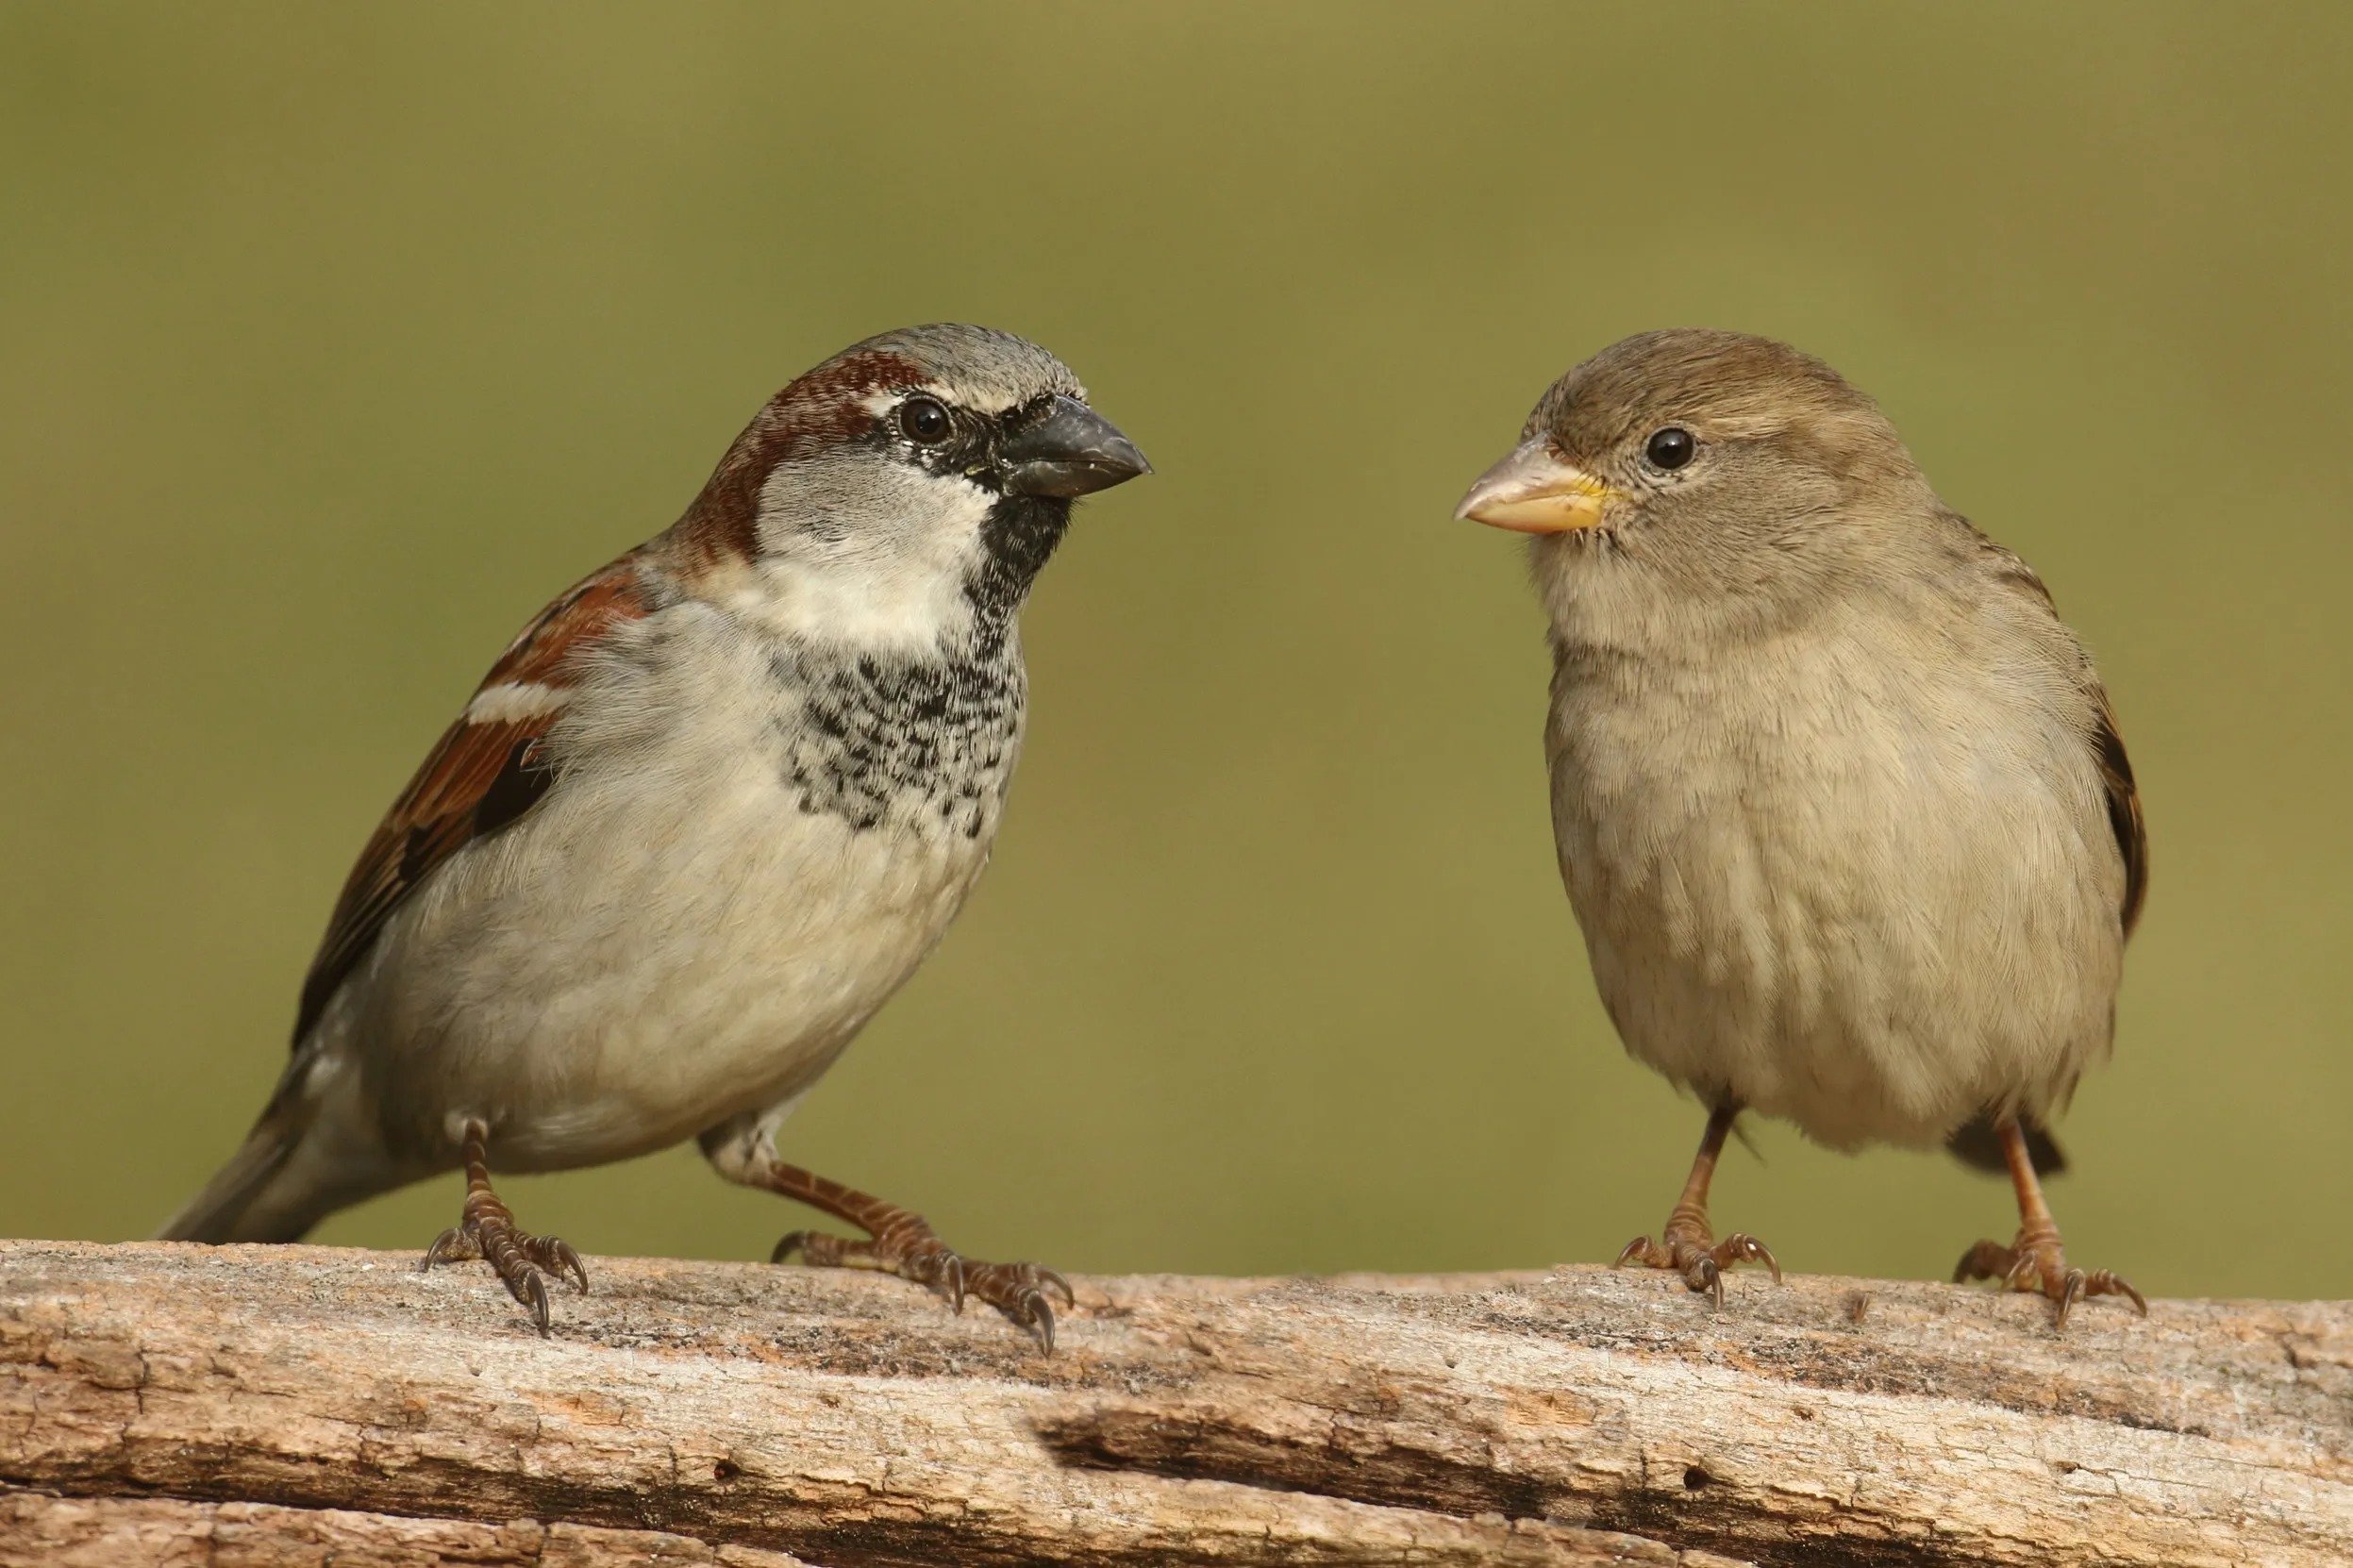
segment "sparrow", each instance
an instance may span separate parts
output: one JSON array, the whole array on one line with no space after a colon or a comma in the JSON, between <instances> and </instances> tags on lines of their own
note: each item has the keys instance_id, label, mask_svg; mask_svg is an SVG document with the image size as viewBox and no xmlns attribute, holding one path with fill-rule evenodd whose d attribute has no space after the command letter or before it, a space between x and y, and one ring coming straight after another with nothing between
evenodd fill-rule
<instances>
[{"instance_id":1,"label":"sparrow","mask_svg":"<svg viewBox=\"0 0 2353 1568\"><path fill-rule=\"evenodd\" d=\"M1472 485L1456 516L1526 533L1553 656L1546 742L1558 860L1608 1013L1630 1054L1698 1097L1710 1118L1687 1183L1660 1238L1638 1237L1617 1259L1671 1271L1721 1305L1723 1270L1743 1260L1780 1269L1755 1237L1712 1238L1706 1206L1714 1164L1742 1110L1786 1119L1828 1148L1939 1145L2012 1178L2022 1223L2013 1242L1973 1245L1954 1275L2047 1294L2061 1324L2080 1297L2141 1294L2116 1274L2071 1266L2038 1179L2062 1163L2045 1125L2111 1046L2124 948L2148 885L2146 836L2131 769L2101 681L2035 572L1941 501L1881 409L1820 360L1764 337L1684 328L1643 333L1608 347L1557 381L1537 404L1515 448Z\"/></svg>"},{"instance_id":2,"label":"sparrow","mask_svg":"<svg viewBox=\"0 0 2353 1568\"><path fill-rule=\"evenodd\" d=\"M561 1239L525 1232L494 1192L490 1171L543 1172L623 1160L694 1138L720 1176L797 1200L865 1232L861 1239L794 1231L772 1258L892 1272L961 1304L984 1299L1052 1350L1051 1293L1073 1297L1051 1269L962 1259L915 1213L781 1161L774 1140L788 1113L941 939L987 862L1026 725L1026 687L1017 613L1068 526L1075 499L1151 471L1139 448L1092 409L1071 370L1035 343L974 325L934 324L858 342L788 385L759 411L676 524L559 595L505 650L365 844L303 985L288 1066L243 1146L160 1235L196 1242L291 1242L345 1205L459 1167L467 1178L460 1217L423 1260L484 1259L545 1335L550 1275L588 1289L580 1256Z\"/></svg>"}]
</instances>

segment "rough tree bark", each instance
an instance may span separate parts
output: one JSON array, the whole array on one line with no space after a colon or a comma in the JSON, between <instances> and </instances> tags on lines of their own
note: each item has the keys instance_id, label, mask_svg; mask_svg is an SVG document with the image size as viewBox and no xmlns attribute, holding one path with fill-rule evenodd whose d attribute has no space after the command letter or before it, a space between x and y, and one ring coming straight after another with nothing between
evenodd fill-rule
<instances>
[{"instance_id":1,"label":"rough tree bark","mask_svg":"<svg viewBox=\"0 0 2353 1568\"><path fill-rule=\"evenodd\" d=\"M1663 1276L1579 1268L1542 1275L1300 1280L1088 1279L1049 1359L986 1310L959 1317L898 1280L804 1269L592 1259L593 1294L559 1296L556 1334L542 1342L478 1265L419 1276L410 1258L347 1250L0 1243L0 1563L378 1564L1208 1562L1232 1563L2311 1564L2353 1562L2353 1304L2155 1302L2145 1322L2110 1300L2087 1304L2058 1336L2040 1300L1931 1285L1740 1276L1721 1314Z\"/></svg>"}]
</instances>

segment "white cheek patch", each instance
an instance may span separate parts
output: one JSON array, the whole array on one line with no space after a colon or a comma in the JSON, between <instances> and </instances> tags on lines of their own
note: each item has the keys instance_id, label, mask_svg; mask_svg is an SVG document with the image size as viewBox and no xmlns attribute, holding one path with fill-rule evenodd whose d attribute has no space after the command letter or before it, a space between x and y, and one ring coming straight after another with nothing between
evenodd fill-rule
<instances>
[{"instance_id":1,"label":"white cheek patch","mask_svg":"<svg viewBox=\"0 0 2353 1568\"><path fill-rule=\"evenodd\" d=\"M866 646L932 648L970 627L972 611L963 588L986 559L981 532L996 495L960 475L936 475L907 466L856 459L840 464L781 465L763 492L763 559L759 562L759 604L743 606L780 632ZM824 517L831 525L821 533L793 525L794 518Z\"/></svg>"},{"instance_id":2,"label":"white cheek patch","mask_svg":"<svg viewBox=\"0 0 2353 1568\"><path fill-rule=\"evenodd\" d=\"M536 682L506 682L482 689L465 709L464 718L470 724L513 723L533 720L558 712L571 700L569 692Z\"/></svg>"}]
</instances>

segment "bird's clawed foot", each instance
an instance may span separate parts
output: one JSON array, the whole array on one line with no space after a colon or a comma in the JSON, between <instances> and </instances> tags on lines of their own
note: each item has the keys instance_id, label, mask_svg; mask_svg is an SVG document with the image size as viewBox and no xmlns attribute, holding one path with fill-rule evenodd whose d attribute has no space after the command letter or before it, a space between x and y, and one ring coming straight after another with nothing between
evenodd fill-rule
<instances>
[{"instance_id":1,"label":"bird's clawed foot","mask_svg":"<svg viewBox=\"0 0 2353 1568\"><path fill-rule=\"evenodd\" d=\"M2113 1294L2128 1297L2144 1318L2148 1309L2140 1292L2123 1278L2107 1270L2086 1272L2068 1265L2058 1228L2043 1194L2028 1141L2017 1117L2007 1117L1994 1125L2017 1196L2022 1224L2013 1243L2007 1247L1990 1241L1978 1241L1961 1259L1954 1273L1955 1284L1984 1278L1999 1278L2008 1291L2038 1291L2057 1304L2054 1327L2063 1326L2076 1302L2087 1296Z\"/></svg>"},{"instance_id":2,"label":"bird's clawed foot","mask_svg":"<svg viewBox=\"0 0 2353 1568\"><path fill-rule=\"evenodd\" d=\"M526 1309L542 1338L550 1333L545 1275L571 1280L582 1294L590 1289L585 1268L576 1249L558 1237L534 1235L518 1228L509 1210L492 1190L487 1171L486 1135L476 1123L469 1126L463 1144L469 1185L459 1225L443 1231L427 1250L419 1268L427 1273L440 1262L481 1259L489 1262L516 1301Z\"/></svg>"},{"instance_id":3,"label":"bird's clawed foot","mask_svg":"<svg viewBox=\"0 0 2353 1568\"><path fill-rule=\"evenodd\" d=\"M1621 1253L1613 1266L1636 1265L1679 1273L1690 1291L1708 1294L1715 1308L1723 1307L1722 1272L1739 1262L1760 1262L1769 1269L1777 1285L1782 1278L1777 1260L1763 1243L1744 1233L1734 1233L1720 1243L1714 1243L1703 1218L1695 1221L1678 1210L1659 1240L1638 1235Z\"/></svg>"},{"instance_id":4,"label":"bird's clawed foot","mask_svg":"<svg viewBox=\"0 0 2353 1568\"><path fill-rule=\"evenodd\" d=\"M1738 1106L1727 1104L1713 1108L1684 1189L1658 1241L1640 1235L1622 1251L1613 1266L1632 1264L1679 1273L1691 1292L1708 1294L1718 1310L1723 1305L1723 1272L1738 1262L1761 1262L1769 1269L1777 1285L1782 1277L1777 1262L1764 1244L1744 1233L1734 1233L1721 1243L1713 1242L1707 1216L1708 1194L1715 1166L1739 1113Z\"/></svg>"},{"instance_id":5,"label":"bird's clawed foot","mask_svg":"<svg viewBox=\"0 0 2353 1568\"><path fill-rule=\"evenodd\" d=\"M893 1274L931 1290L960 1314L967 1297L987 1303L1035 1338L1043 1353L1053 1351L1056 1323L1048 1293L1060 1293L1067 1309L1076 1305L1069 1282L1054 1271L1033 1263L986 1263L966 1259L946 1245L918 1214L890 1207L870 1240L857 1241L819 1231L793 1231L780 1240L772 1253L772 1262L781 1262L796 1251L811 1266L859 1268Z\"/></svg>"},{"instance_id":6,"label":"bird's clawed foot","mask_svg":"<svg viewBox=\"0 0 2353 1568\"><path fill-rule=\"evenodd\" d=\"M1999 1279L2007 1291L2038 1292L2058 1304L2053 1327L2063 1326L2076 1302L2088 1296L2119 1295L2128 1297L2142 1315L2146 1316L2146 1300L2130 1283L2109 1270L2087 1271L2068 1265L2058 1231L2052 1226L2030 1225L2021 1230L2015 1242L2008 1246L1990 1241L1979 1241L1961 1258L1954 1273L1955 1284L1988 1278Z\"/></svg>"},{"instance_id":7,"label":"bird's clawed foot","mask_svg":"<svg viewBox=\"0 0 2353 1568\"><path fill-rule=\"evenodd\" d=\"M420 1267L425 1272L442 1262L480 1259L488 1261L517 1301L530 1312L535 1326L543 1337L549 1334L549 1309L544 1278L547 1274L570 1280L582 1294L589 1289L585 1269L576 1250L560 1238L537 1236L518 1229L501 1204L499 1214L467 1218L466 1224L444 1230L428 1250Z\"/></svg>"}]
</instances>

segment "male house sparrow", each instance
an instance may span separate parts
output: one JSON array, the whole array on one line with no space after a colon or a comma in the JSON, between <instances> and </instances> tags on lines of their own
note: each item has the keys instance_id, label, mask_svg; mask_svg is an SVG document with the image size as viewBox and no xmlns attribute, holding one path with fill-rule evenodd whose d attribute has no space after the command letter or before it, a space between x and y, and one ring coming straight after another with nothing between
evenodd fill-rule
<instances>
[{"instance_id":1,"label":"male house sparrow","mask_svg":"<svg viewBox=\"0 0 2353 1568\"><path fill-rule=\"evenodd\" d=\"M522 1231L492 1190L488 1166L526 1173L621 1160L694 1137L723 1177L802 1201L867 1231L868 1241L794 1232L775 1255L898 1273L960 1304L969 1292L1052 1345L1051 1270L960 1260L917 1215L779 1161L772 1140L784 1117L943 935L986 862L1023 735L1026 694L1016 612L1067 527L1073 499L1150 471L1142 452L1094 411L1066 366L1027 341L975 326L938 324L858 343L781 390L755 417L676 525L559 596L508 648L365 846L303 988L291 1063L242 1150L163 1231L166 1240L291 1242L334 1209L462 1163L468 1177L462 1217L425 1259L484 1258L546 1333L545 1273L588 1284L571 1246Z\"/></svg>"},{"instance_id":2,"label":"male house sparrow","mask_svg":"<svg viewBox=\"0 0 2353 1568\"><path fill-rule=\"evenodd\" d=\"M1671 329L1625 339L1567 374L1537 404L1517 448L1473 485L1457 516L1528 533L1554 657L1547 743L1559 860L1605 1006L1630 1053L1698 1095L1711 1111L1697 1159L1660 1239L1638 1238L1620 1258L1672 1271L1721 1301L1721 1267L1772 1256L1744 1234L1713 1243L1705 1211L1711 1172L1740 1109L1788 1118L1828 1147L1947 1143L1971 1162L2009 1167L2023 1222L2013 1244L1978 1243L1955 1278L1996 1277L2053 1298L2061 1323L2081 1295L2140 1294L2115 1275L2070 1267L2036 1176L2059 1162L2041 1125L2111 1045L2123 948L2146 889L2146 844L2131 773L2100 681L2034 572L1941 502L1881 411L1825 364L1779 342L1728 332Z\"/></svg>"}]
</instances>

